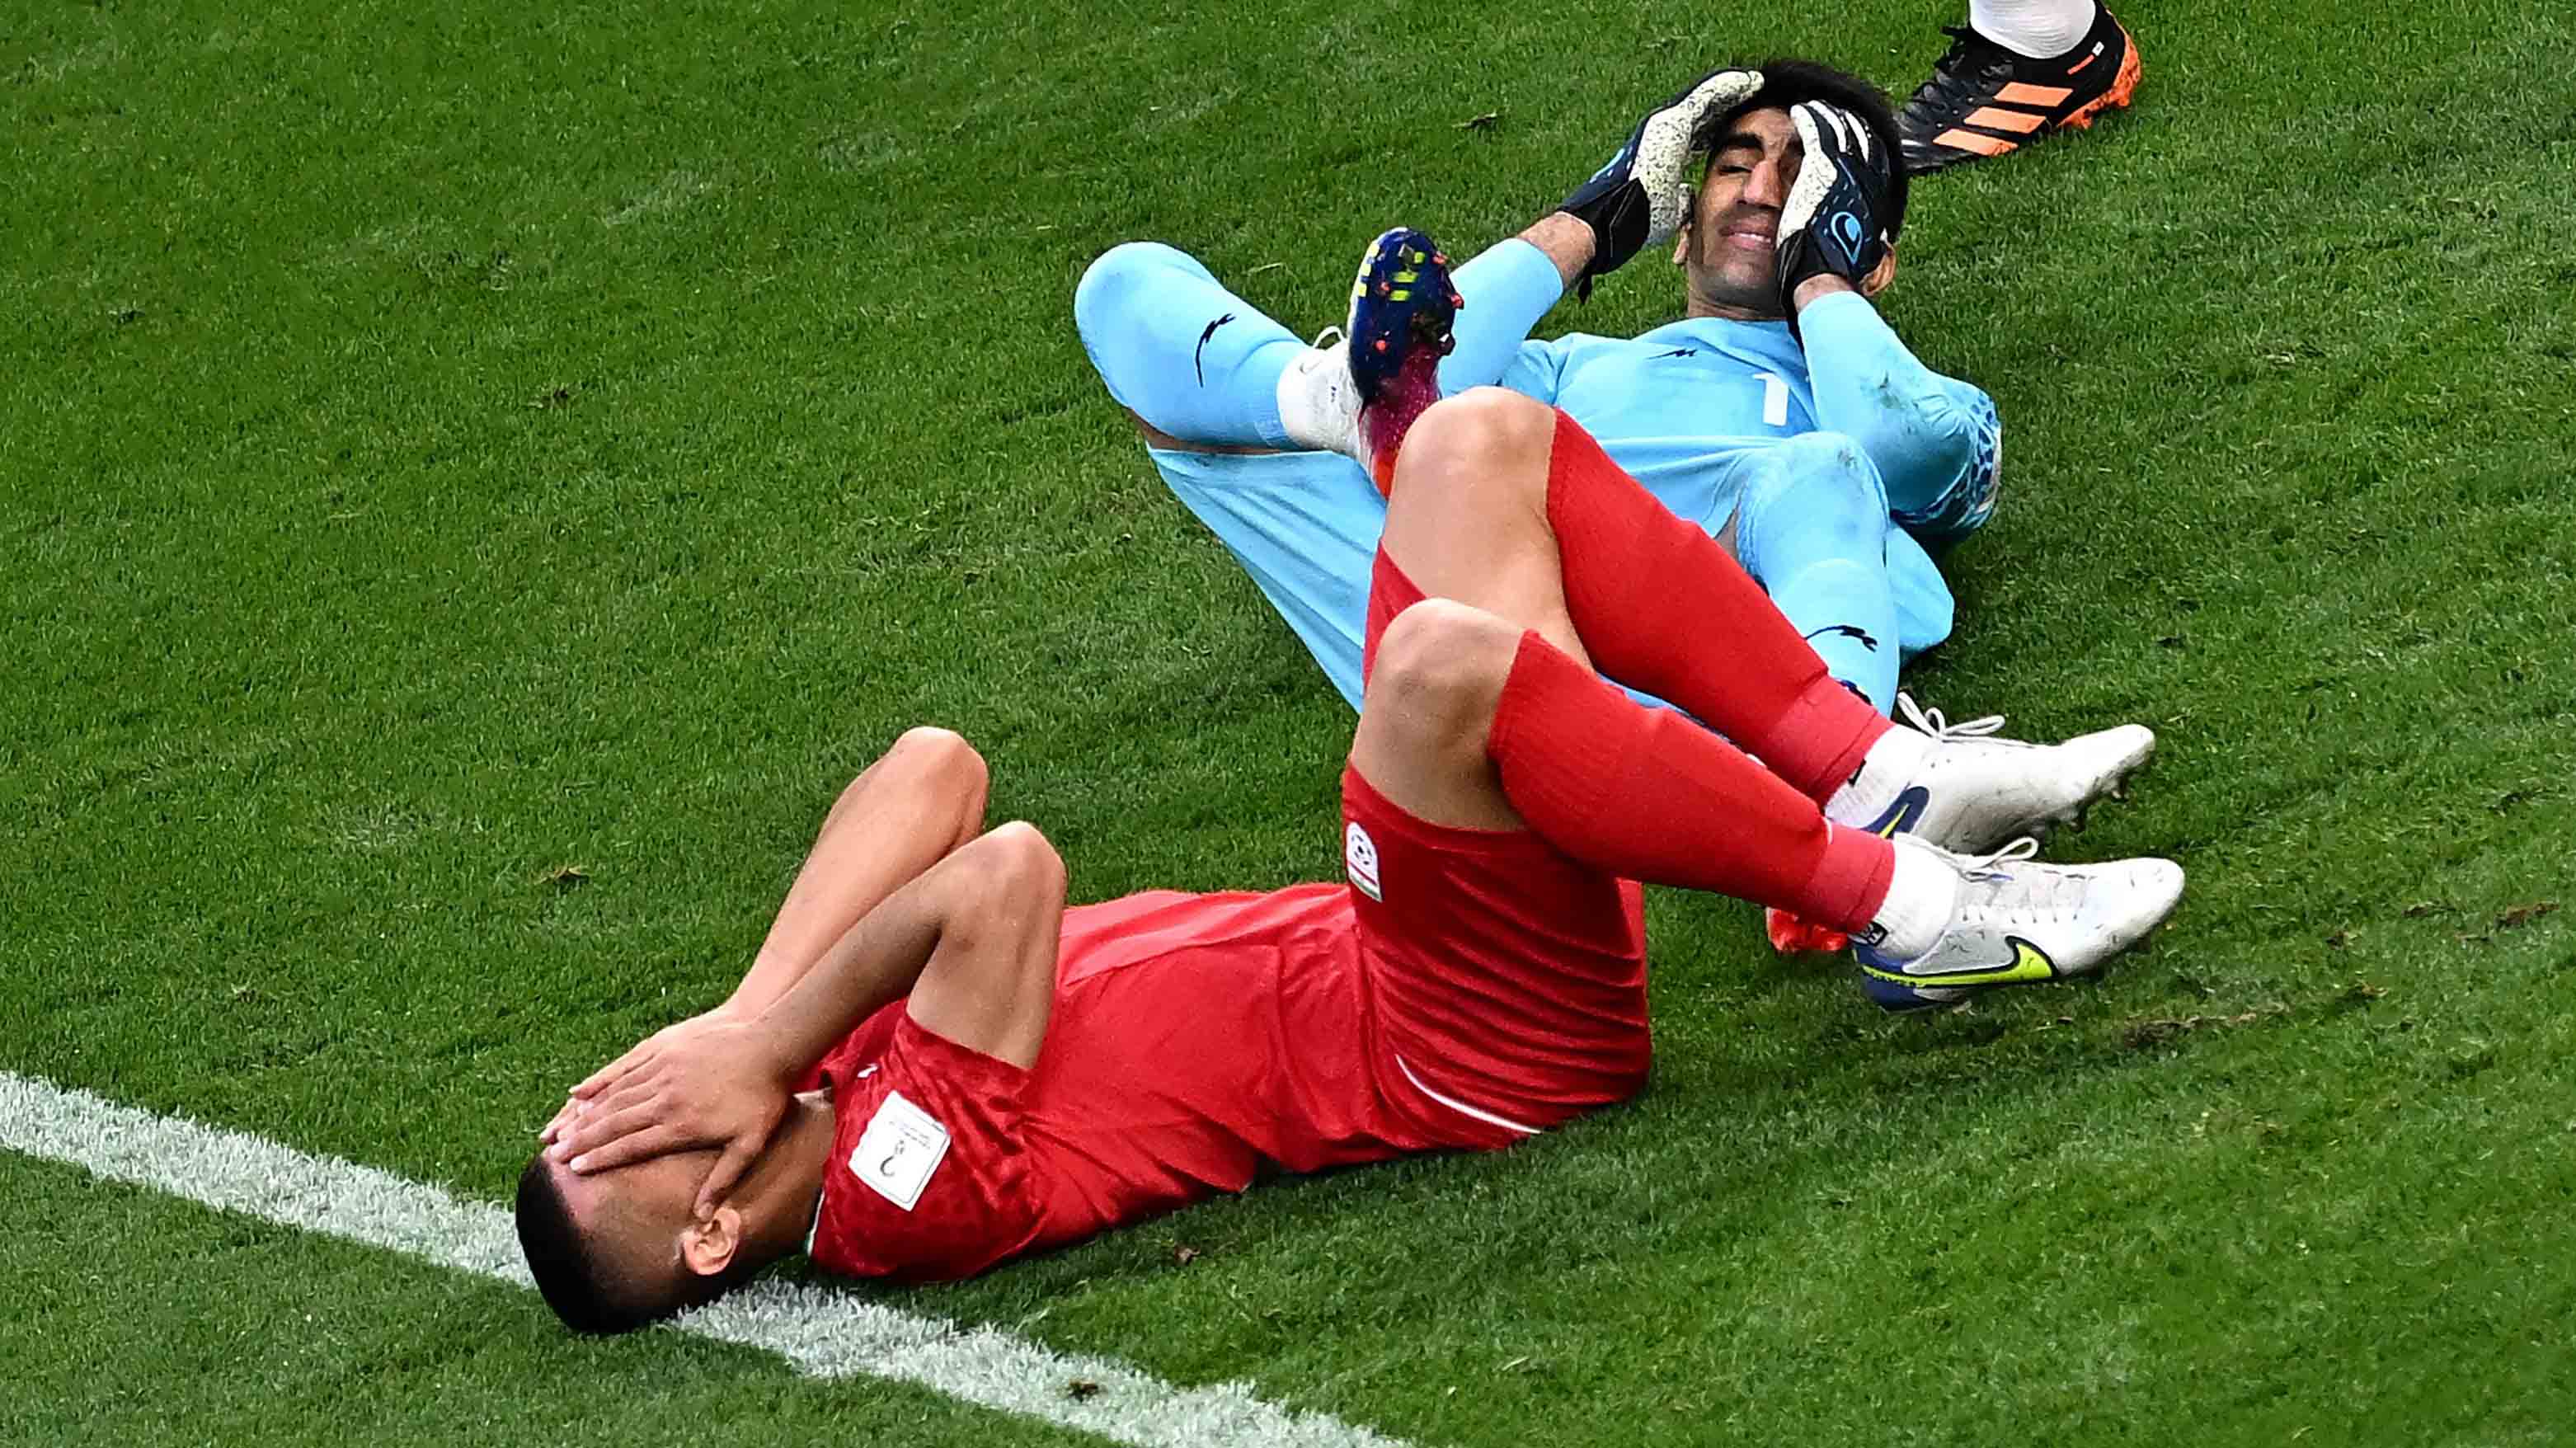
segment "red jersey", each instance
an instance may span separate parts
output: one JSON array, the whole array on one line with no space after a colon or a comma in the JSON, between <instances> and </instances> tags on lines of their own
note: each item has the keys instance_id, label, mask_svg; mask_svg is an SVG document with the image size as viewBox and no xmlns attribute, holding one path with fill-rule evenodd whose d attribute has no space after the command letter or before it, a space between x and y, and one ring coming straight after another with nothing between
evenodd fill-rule
<instances>
[{"instance_id":1,"label":"red jersey","mask_svg":"<svg viewBox=\"0 0 2576 1448\"><path fill-rule=\"evenodd\" d=\"M1024 1070L935 1036L896 1003L867 1022L821 1065L839 1117L811 1251L817 1265L839 1274L912 1280L951 1278L1245 1186L1265 1170L1310 1171L1432 1149L1498 1147L1638 1089L1647 1068L1642 919L1637 888L1590 871L1530 833L1456 830L1415 820L1346 771L1344 841L1351 882L1300 886L1267 894L1150 892L1065 913L1052 1018L1035 1069Z\"/></svg>"}]
</instances>

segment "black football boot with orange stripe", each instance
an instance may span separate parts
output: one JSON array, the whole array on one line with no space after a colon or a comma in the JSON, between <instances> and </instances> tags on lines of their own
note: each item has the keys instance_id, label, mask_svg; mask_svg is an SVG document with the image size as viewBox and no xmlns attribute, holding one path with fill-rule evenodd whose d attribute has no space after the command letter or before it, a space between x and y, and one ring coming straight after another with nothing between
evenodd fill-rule
<instances>
[{"instance_id":1,"label":"black football boot with orange stripe","mask_svg":"<svg viewBox=\"0 0 2576 1448\"><path fill-rule=\"evenodd\" d=\"M2105 6L2098 6L2095 22L2083 40L2063 55L2038 60L2020 55L1968 27L1945 27L1954 44L1898 115L1903 161L1909 174L1924 174L1961 163L2003 155L2056 131L2087 128L2102 111L2130 104L2142 73L2137 45Z\"/></svg>"}]
</instances>

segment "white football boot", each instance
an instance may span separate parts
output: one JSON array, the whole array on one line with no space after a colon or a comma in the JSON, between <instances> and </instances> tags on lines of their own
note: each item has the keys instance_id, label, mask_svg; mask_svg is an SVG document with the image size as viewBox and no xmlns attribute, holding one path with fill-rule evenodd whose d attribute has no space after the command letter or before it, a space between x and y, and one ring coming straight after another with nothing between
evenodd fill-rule
<instances>
[{"instance_id":1,"label":"white football boot","mask_svg":"<svg viewBox=\"0 0 2576 1448\"><path fill-rule=\"evenodd\" d=\"M1866 820L1843 821L1885 837L1909 835L1946 850L1968 853L1987 851L2021 835L2044 837L2053 826L2080 823L2092 802L2116 790L2152 755L2156 736L2144 726L2130 724L2045 746L1998 737L2002 715L1949 724L1939 710L1922 711L1909 695L1899 694L1899 713L1922 736L1923 746L1911 763L1895 764L1902 782L1893 799Z\"/></svg>"},{"instance_id":2,"label":"white football boot","mask_svg":"<svg viewBox=\"0 0 2576 1448\"><path fill-rule=\"evenodd\" d=\"M2086 974L2145 937L2175 909L2185 885L2183 868L2167 859L2139 858L2094 865L2056 865L2036 860L2037 840L2022 838L1993 853L1972 858L1944 851L1911 837L1897 838L1897 869L1911 877L1894 883L1880 921L1853 940L1867 995L1887 1011L1902 1012L1951 1005L1986 990ZM1901 956L1888 925L1903 894L1905 913L1925 913L1926 893L1946 885L1953 891L1947 916L1927 949Z\"/></svg>"}]
</instances>

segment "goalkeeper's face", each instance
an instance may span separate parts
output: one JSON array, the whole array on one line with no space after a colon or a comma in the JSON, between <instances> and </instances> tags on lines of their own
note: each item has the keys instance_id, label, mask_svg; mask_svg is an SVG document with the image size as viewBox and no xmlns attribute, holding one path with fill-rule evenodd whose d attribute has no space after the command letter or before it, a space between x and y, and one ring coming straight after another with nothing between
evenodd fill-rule
<instances>
[{"instance_id":1,"label":"goalkeeper's face","mask_svg":"<svg viewBox=\"0 0 2576 1448\"><path fill-rule=\"evenodd\" d=\"M1775 248L1778 222L1803 158L1803 146L1785 108L1765 107L1747 110L1730 121L1719 134L1691 215L1676 239L1675 260L1686 270L1692 313L1752 320L1783 316Z\"/></svg>"}]
</instances>

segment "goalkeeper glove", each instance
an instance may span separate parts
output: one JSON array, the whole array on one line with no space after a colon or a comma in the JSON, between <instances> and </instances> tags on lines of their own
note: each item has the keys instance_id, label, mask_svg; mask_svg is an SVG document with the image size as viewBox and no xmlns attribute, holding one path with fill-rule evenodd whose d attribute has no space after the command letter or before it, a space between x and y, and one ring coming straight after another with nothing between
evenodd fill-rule
<instances>
[{"instance_id":1,"label":"goalkeeper glove","mask_svg":"<svg viewBox=\"0 0 2576 1448\"><path fill-rule=\"evenodd\" d=\"M1578 293L1588 299L1593 279L1617 269L1640 251L1669 241L1681 224L1689 196L1687 164L1703 124L1750 101L1764 83L1758 71L1714 70L1643 118L1619 152L1558 208L1587 224L1595 236L1595 252L1578 280Z\"/></svg>"},{"instance_id":2,"label":"goalkeeper glove","mask_svg":"<svg viewBox=\"0 0 2576 1448\"><path fill-rule=\"evenodd\" d=\"M1804 102L1791 107L1790 116L1804 147L1803 158L1777 225L1777 271L1784 310L1795 328L1795 291L1800 284L1819 275L1834 275L1859 288L1892 249L1879 213L1886 205L1893 176L1891 151L1851 112L1824 102Z\"/></svg>"}]
</instances>

